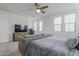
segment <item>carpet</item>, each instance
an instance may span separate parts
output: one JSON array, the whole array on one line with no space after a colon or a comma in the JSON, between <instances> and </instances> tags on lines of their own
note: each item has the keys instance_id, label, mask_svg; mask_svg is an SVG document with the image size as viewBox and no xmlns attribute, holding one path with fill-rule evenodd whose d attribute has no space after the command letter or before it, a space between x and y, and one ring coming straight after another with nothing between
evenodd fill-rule
<instances>
[{"instance_id":1,"label":"carpet","mask_svg":"<svg viewBox=\"0 0 79 59\"><path fill-rule=\"evenodd\" d=\"M21 56L21 55L18 49L18 41L14 42L12 42L0 43L0 56Z\"/></svg>"}]
</instances>

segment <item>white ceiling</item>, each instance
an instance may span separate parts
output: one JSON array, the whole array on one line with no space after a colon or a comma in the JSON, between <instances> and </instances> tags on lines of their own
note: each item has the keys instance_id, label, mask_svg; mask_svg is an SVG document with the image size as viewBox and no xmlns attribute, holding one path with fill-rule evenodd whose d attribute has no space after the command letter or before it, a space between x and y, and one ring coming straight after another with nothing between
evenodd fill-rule
<instances>
[{"instance_id":1,"label":"white ceiling","mask_svg":"<svg viewBox=\"0 0 79 59\"><path fill-rule=\"evenodd\" d=\"M79 4L77 3L40 3L40 6L43 6L48 5L48 8L43 11L46 11L46 13L44 14L41 13L41 14L36 13L34 3L0 3L0 10L3 10L15 13L22 15L27 15L31 17L33 17L37 16L35 17L48 14L53 13L55 13L67 10L73 8L79 8Z\"/></svg>"}]
</instances>

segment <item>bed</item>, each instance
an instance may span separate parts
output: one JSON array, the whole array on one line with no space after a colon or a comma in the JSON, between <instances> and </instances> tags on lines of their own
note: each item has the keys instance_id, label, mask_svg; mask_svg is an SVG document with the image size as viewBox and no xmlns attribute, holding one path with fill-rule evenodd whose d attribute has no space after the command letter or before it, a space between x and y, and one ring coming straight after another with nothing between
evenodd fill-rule
<instances>
[{"instance_id":1,"label":"bed","mask_svg":"<svg viewBox=\"0 0 79 59\"><path fill-rule=\"evenodd\" d=\"M44 35L40 36L33 36L26 38L21 38L19 41L19 50L23 56L76 56L74 55L78 56L79 55L79 51L76 49L70 50L67 48L65 43L67 38L54 36L48 35L42 36Z\"/></svg>"}]
</instances>

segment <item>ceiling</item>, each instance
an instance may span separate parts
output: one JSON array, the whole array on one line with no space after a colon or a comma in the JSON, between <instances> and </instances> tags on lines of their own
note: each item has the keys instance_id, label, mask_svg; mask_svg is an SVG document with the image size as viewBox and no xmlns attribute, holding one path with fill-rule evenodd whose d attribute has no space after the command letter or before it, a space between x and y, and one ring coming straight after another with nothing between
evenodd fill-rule
<instances>
[{"instance_id":1,"label":"ceiling","mask_svg":"<svg viewBox=\"0 0 79 59\"><path fill-rule=\"evenodd\" d=\"M0 10L2 10L10 12L16 13L20 15L26 15L32 17L42 16L45 15L53 13L55 13L67 10L73 8L79 8L79 4L77 3L39 3L41 7L42 6L48 5L48 8L43 11L46 11L46 13L44 14L41 13L41 14L36 13L34 3L0 3Z\"/></svg>"}]
</instances>

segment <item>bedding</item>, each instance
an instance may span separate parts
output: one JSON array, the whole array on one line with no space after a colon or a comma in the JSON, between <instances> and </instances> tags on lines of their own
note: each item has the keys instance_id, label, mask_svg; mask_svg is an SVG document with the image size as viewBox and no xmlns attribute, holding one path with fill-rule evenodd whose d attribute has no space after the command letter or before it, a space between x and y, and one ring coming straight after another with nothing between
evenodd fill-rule
<instances>
[{"instance_id":1,"label":"bedding","mask_svg":"<svg viewBox=\"0 0 79 59\"><path fill-rule=\"evenodd\" d=\"M70 38L68 39L67 39L66 43L68 49L69 47L70 51L72 49L76 47L77 47L78 43L79 43L77 38Z\"/></svg>"},{"instance_id":2,"label":"bedding","mask_svg":"<svg viewBox=\"0 0 79 59\"><path fill-rule=\"evenodd\" d=\"M37 40L32 41L26 53L26 56L66 56L64 55L68 56L69 55L69 51L67 47L65 45L65 41L61 39L65 39L63 38L56 37L50 36L52 37L41 38L43 39ZM59 41L59 39L60 39L60 40Z\"/></svg>"},{"instance_id":3,"label":"bedding","mask_svg":"<svg viewBox=\"0 0 79 59\"><path fill-rule=\"evenodd\" d=\"M72 49L70 53L70 56L79 56L79 50L77 49Z\"/></svg>"},{"instance_id":4,"label":"bedding","mask_svg":"<svg viewBox=\"0 0 79 59\"><path fill-rule=\"evenodd\" d=\"M66 45L66 42L67 38L54 36L49 36L43 37L37 36L39 37L34 36L32 37L22 39L24 40L20 39L22 41L19 41L19 50L24 57L25 55L28 56L73 56L77 55L78 56L79 55L78 51L79 52L77 49L70 50ZM20 44L21 44L21 45L20 46ZM24 46L24 47L23 48L23 46Z\"/></svg>"},{"instance_id":5,"label":"bedding","mask_svg":"<svg viewBox=\"0 0 79 59\"><path fill-rule=\"evenodd\" d=\"M19 47L18 47L21 54L24 55L25 55L26 51L27 51L28 47L33 40L41 39L42 38L52 36L51 34L46 34L44 35L33 35L22 37L19 38Z\"/></svg>"},{"instance_id":6,"label":"bedding","mask_svg":"<svg viewBox=\"0 0 79 59\"><path fill-rule=\"evenodd\" d=\"M78 40L78 45L77 43L76 49L78 49L79 51L79 35L76 39Z\"/></svg>"}]
</instances>

